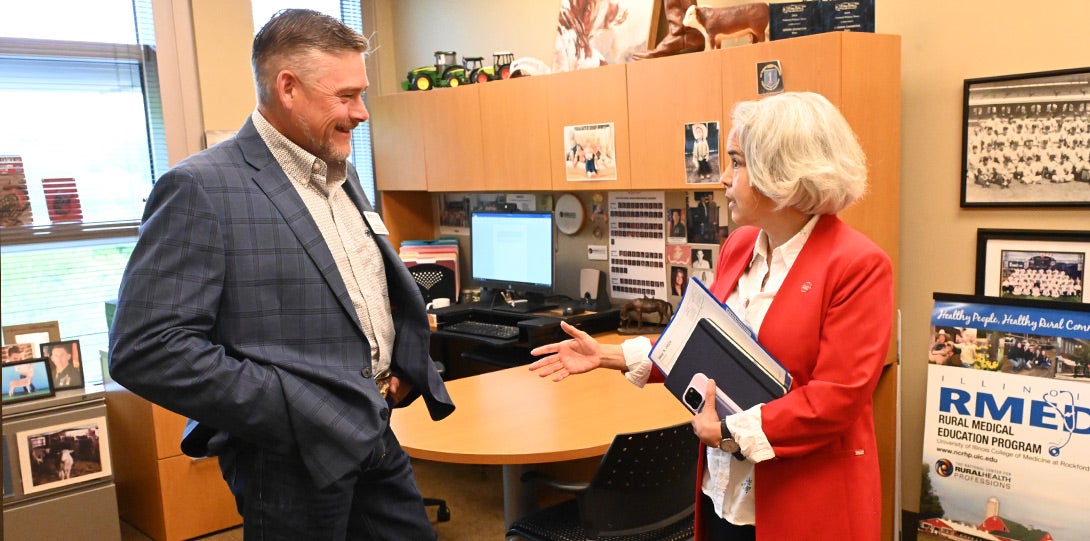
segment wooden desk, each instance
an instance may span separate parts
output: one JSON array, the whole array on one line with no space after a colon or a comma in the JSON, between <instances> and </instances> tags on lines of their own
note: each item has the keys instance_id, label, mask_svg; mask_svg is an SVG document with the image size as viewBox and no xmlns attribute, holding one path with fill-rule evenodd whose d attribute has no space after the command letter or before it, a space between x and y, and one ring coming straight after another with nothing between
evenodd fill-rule
<instances>
[{"instance_id":1,"label":"wooden desk","mask_svg":"<svg viewBox=\"0 0 1090 541\"><path fill-rule=\"evenodd\" d=\"M532 492L521 490L520 476L529 464L564 461L603 455L616 434L640 431L687 422L692 416L662 385L649 385L642 389L636 387L614 370L598 370L568 378L559 383L540 377L525 365L447 382L447 387L457 409L443 421L431 421L421 400L393 412L392 426L403 448L414 458L453 463L502 465L506 524L510 523L533 507Z\"/></svg>"}]
</instances>

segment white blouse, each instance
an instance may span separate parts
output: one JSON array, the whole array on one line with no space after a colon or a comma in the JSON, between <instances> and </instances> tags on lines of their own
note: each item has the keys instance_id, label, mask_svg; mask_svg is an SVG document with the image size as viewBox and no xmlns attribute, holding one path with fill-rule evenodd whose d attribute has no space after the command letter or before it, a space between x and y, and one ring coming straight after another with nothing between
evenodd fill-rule
<instances>
[{"instance_id":1,"label":"white blouse","mask_svg":"<svg viewBox=\"0 0 1090 541\"><path fill-rule=\"evenodd\" d=\"M753 468L755 463L774 458L775 454L761 427L761 404L725 418L728 428L748 460L740 461L717 447L707 447L707 467L702 483L702 492L712 500L717 515L736 525L751 525L755 523ZM756 240L753 257L725 303L757 334L772 301L809 237L819 218L814 215L797 234L769 254L769 243L765 232L761 231ZM649 357L651 342L643 336L624 341L621 346L628 370L626 376L633 384L642 387L648 380L653 367Z\"/></svg>"}]
</instances>

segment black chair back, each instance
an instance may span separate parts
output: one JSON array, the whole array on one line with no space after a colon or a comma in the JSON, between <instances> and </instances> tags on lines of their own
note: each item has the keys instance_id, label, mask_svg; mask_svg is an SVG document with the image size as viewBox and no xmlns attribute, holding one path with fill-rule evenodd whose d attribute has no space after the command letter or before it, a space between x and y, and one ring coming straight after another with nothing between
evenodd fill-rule
<instances>
[{"instance_id":1,"label":"black chair back","mask_svg":"<svg viewBox=\"0 0 1090 541\"><path fill-rule=\"evenodd\" d=\"M582 524L587 534L593 537L601 535L624 535L651 530L673 523L693 512L695 499L697 462L699 457L699 442L689 422L675 426L637 433L617 435L604 456L586 492L578 497Z\"/></svg>"}]
</instances>

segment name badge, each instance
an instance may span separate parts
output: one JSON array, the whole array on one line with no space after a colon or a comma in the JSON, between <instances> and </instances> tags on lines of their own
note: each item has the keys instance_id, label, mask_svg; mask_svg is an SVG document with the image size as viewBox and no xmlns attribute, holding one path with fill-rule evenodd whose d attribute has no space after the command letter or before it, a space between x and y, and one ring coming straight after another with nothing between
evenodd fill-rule
<instances>
[{"instance_id":1,"label":"name badge","mask_svg":"<svg viewBox=\"0 0 1090 541\"><path fill-rule=\"evenodd\" d=\"M375 234L387 235L390 233L378 213L373 211L365 211L363 214L367 222L371 229Z\"/></svg>"}]
</instances>

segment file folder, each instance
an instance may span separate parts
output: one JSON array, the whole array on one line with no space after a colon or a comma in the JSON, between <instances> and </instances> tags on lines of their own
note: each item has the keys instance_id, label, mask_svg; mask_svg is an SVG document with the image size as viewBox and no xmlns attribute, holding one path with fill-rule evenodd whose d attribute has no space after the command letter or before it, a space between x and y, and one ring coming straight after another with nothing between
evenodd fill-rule
<instances>
[{"instance_id":1,"label":"file folder","mask_svg":"<svg viewBox=\"0 0 1090 541\"><path fill-rule=\"evenodd\" d=\"M666 376L665 385L685 406L695 413L701 411L708 378L716 381L717 397L716 411L720 417L739 412L782 396L787 392L790 382L781 380L769 372L748 352L717 324L708 318L700 318Z\"/></svg>"}]
</instances>

